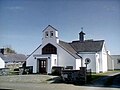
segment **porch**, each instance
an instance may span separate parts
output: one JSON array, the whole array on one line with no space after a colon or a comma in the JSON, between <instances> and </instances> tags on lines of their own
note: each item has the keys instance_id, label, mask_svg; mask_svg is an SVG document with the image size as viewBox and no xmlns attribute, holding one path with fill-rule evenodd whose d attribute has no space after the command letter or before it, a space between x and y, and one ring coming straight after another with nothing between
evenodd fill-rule
<instances>
[{"instance_id":1,"label":"porch","mask_svg":"<svg viewBox=\"0 0 120 90\"><path fill-rule=\"evenodd\" d=\"M36 59L36 64L37 62L36 67L36 73L45 74L50 74L52 70L53 65L54 66L57 66L57 55L55 54L46 54L42 55L38 54L34 54L36 55L33 55L34 59ZM33 67L34 69L34 66Z\"/></svg>"}]
</instances>

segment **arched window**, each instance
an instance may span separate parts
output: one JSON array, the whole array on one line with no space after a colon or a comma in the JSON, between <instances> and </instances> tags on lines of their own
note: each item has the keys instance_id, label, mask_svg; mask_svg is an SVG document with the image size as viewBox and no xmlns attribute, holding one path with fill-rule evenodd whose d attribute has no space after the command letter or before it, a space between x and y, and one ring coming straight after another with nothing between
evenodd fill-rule
<instances>
[{"instance_id":1,"label":"arched window","mask_svg":"<svg viewBox=\"0 0 120 90\"><path fill-rule=\"evenodd\" d=\"M42 54L57 54L57 48L51 44L48 44L42 48Z\"/></svg>"}]
</instances>

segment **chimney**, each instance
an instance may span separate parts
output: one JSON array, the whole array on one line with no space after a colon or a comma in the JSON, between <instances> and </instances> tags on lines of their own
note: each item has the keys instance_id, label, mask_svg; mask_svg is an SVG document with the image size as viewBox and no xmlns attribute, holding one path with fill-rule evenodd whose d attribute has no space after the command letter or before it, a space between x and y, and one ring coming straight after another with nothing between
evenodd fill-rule
<instances>
[{"instance_id":1,"label":"chimney","mask_svg":"<svg viewBox=\"0 0 120 90\"><path fill-rule=\"evenodd\" d=\"M84 40L84 36L85 34L82 30L79 34L79 38L80 42L83 42Z\"/></svg>"}]
</instances>

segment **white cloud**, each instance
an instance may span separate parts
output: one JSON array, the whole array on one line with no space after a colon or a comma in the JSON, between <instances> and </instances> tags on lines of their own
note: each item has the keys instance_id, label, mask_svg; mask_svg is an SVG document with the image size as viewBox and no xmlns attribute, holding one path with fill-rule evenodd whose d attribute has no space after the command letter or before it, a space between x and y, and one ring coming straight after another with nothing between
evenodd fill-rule
<instances>
[{"instance_id":1,"label":"white cloud","mask_svg":"<svg viewBox=\"0 0 120 90\"><path fill-rule=\"evenodd\" d=\"M10 7L6 7L6 9L11 10L24 10L24 8L19 6L12 6Z\"/></svg>"},{"instance_id":2,"label":"white cloud","mask_svg":"<svg viewBox=\"0 0 120 90\"><path fill-rule=\"evenodd\" d=\"M104 6L103 8L107 11L112 12L116 11L117 8L114 6Z\"/></svg>"},{"instance_id":3,"label":"white cloud","mask_svg":"<svg viewBox=\"0 0 120 90\"><path fill-rule=\"evenodd\" d=\"M0 38L5 39L19 39L30 38L32 36L24 35L0 35Z\"/></svg>"}]
</instances>

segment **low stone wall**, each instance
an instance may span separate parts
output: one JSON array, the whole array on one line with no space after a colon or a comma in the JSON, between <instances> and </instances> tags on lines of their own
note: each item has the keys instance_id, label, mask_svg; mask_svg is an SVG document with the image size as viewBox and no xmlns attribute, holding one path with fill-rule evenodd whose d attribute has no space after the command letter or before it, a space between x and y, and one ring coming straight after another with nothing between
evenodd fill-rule
<instances>
[{"instance_id":1,"label":"low stone wall","mask_svg":"<svg viewBox=\"0 0 120 90\"><path fill-rule=\"evenodd\" d=\"M87 71L86 68L87 67L81 67L80 70L62 70L62 75L61 73L63 81L69 83L82 84L84 84L88 82L89 79L90 81L91 75L91 70Z\"/></svg>"},{"instance_id":2,"label":"low stone wall","mask_svg":"<svg viewBox=\"0 0 120 90\"><path fill-rule=\"evenodd\" d=\"M8 68L0 68L0 75L9 75L9 73L10 69Z\"/></svg>"}]
</instances>

